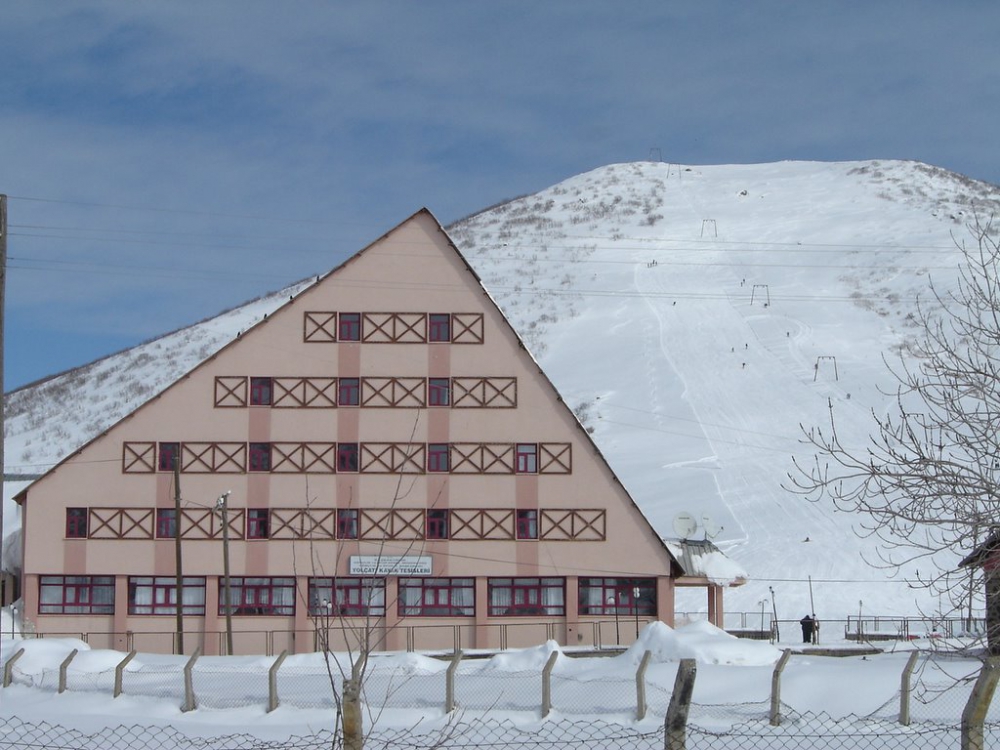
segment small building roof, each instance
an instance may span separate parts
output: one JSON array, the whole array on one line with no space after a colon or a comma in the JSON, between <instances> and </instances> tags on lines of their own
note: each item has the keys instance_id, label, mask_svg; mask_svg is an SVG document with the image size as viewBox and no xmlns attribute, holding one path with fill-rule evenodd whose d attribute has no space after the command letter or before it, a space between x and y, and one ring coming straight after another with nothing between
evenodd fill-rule
<instances>
[{"instance_id":1,"label":"small building roof","mask_svg":"<svg viewBox=\"0 0 1000 750\"><path fill-rule=\"evenodd\" d=\"M685 574L677 582L678 586L712 584L720 586L736 587L745 584L748 579L748 574L741 566L723 553L715 544L708 540L690 540L665 539L664 542L683 569Z\"/></svg>"}]
</instances>

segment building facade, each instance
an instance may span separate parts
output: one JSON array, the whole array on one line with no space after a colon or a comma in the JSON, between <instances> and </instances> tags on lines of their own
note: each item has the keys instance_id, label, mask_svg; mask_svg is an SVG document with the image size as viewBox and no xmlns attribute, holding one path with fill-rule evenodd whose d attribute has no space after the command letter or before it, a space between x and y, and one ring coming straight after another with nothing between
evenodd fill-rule
<instances>
[{"instance_id":1,"label":"building facade","mask_svg":"<svg viewBox=\"0 0 1000 750\"><path fill-rule=\"evenodd\" d=\"M524 647L552 638L569 647L631 641L641 624L656 618L673 625L674 586L683 572L436 220L425 209L352 257L35 482L22 492L24 617L38 634L83 636L93 647L169 652L250 653L305 652L319 648L438 649Z\"/></svg>"}]
</instances>

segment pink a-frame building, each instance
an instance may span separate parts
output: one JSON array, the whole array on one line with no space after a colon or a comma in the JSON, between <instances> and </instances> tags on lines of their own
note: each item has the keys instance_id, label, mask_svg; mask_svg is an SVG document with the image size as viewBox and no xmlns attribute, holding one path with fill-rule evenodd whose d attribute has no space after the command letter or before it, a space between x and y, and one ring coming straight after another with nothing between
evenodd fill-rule
<instances>
[{"instance_id":1,"label":"pink a-frame building","mask_svg":"<svg viewBox=\"0 0 1000 750\"><path fill-rule=\"evenodd\" d=\"M22 491L24 615L38 633L83 636L95 647L163 651L225 653L230 639L237 654L355 647L360 640L377 649L444 649L525 646L550 638L572 647L630 642L641 625L655 618L673 625L675 585L708 585L713 619L722 624L722 588L687 577L434 217L423 209L335 269ZM183 637L177 635L177 600Z\"/></svg>"}]
</instances>

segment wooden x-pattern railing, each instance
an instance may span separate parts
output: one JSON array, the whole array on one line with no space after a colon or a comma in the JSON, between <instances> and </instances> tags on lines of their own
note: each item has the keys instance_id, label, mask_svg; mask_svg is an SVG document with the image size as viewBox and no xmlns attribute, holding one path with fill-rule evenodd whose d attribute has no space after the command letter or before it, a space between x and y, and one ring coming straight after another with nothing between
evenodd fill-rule
<instances>
[{"instance_id":1,"label":"wooden x-pattern railing","mask_svg":"<svg viewBox=\"0 0 1000 750\"><path fill-rule=\"evenodd\" d=\"M336 536L336 508L320 508L310 507L308 508L281 508L272 509L270 516L271 523L270 538L275 539L298 539L333 540Z\"/></svg>"},{"instance_id":2,"label":"wooden x-pattern railing","mask_svg":"<svg viewBox=\"0 0 1000 750\"><path fill-rule=\"evenodd\" d=\"M457 408L515 408L517 404L517 398L516 377L454 377L452 381L452 407Z\"/></svg>"},{"instance_id":3,"label":"wooden x-pattern railing","mask_svg":"<svg viewBox=\"0 0 1000 750\"><path fill-rule=\"evenodd\" d=\"M484 316L480 313L453 313L452 318L452 344L482 344L484 340Z\"/></svg>"},{"instance_id":4,"label":"wooden x-pattern railing","mask_svg":"<svg viewBox=\"0 0 1000 750\"><path fill-rule=\"evenodd\" d=\"M458 540L509 540L515 538L515 527L514 512L509 509L451 509L450 515L451 533L451 538Z\"/></svg>"},{"instance_id":5,"label":"wooden x-pattern railing","mask_svg":"<svg viewBox=\"0 0 1000 750\"><path fill-rule=\"evenodd\" d=\"M215 381L215 407L230 408L247 407L248 403L248 382L246 377L240 376L216 376Z\"/></svg>"},{"instance_id":6,"label":"wooden x-pattern railing","mask_svg":"<svg viewBox=\"0 0 1000 750\"><path fill-rule=\"evenodd\" d=\"M361 447L360 472L372 474L379 473L422 474L425 470L425 459L426 445L422 443L362 443Z\"/></svg>"},{"instance_id":7,"label":"wooden x-pattern railing","mask_svg":"<svg viewBox=\"0 0 1000 750\"><path fill-rule=\"evenodd\" d=\"M272 473L335 473L336 444L332 442L324 443L281 443L271 443L272 452L271 457L272 462L271 469Z\"/></svg>"},{"instance_id":8,"label":"wooden x-pattern railing","mask_svg":"<svg viewBox=\"0 0 1000 750\"><path fill-rule=\"evenodd\" d=\"M155 442L125 442L123 446L123 473L153 473L156 467L155 458Z\"/></svg>"},{"instance_id":9,"label":"wooden x-pattern railing","mask_svg":"<svg viewBox=\"0 0 1000 750\"><path fill-rule=\"evenodd\" d=\"M562 540L571 541L604 541L606 537L606 512L602 509L543 509L540 514L539 535L541 539L556 541Z\"/></svg>"},{"instance_id":10,"label":"wooden x-pattern railing","mask_svg":"<svg viewBox=\"0 0 1000 750\"><path fill-rule=\"evenodd\" d=\"M425 509L361 509L360 518L360 538L364 540L416 540L424 538Z\"/></svg>"},{"instance_id":11,"label":"wooden x-pattern railing","mask_svg":"<svg viewBox=\"0 0 1000 750\"><path fill-rule=\"evenodd\" d=\"M539 443L539 463L538 470L540 474L572 474L572 460L571 447L569 443Z\"/></svg>"},{"instance_id":12,"label":"wooden x-pattern railing","mask_svg":"<svg viewBox=\"0 0 1000 750\"><path fill-rule=\"evenodd\" d=\"M362 313L362 342L367 343L423 343L427 341L427 330L426 313Z\"/></svg>"},{"instance_id":13,"label":"wooden x-pattern railing","mask_svg":"<svg viewBox=\"0 0 1000 750\"><path fill-rule=\"evenodd\" d=\"M461 474L499 474L514 473L514 445L509 443L476 444L472 443L451 443L452 473Z\"/></svg>"},{"instance_id":14,"label":"wooden x-pattern railing","mask_svg":"<svg viewBox=\"0 0 1000 750\"><path fill-rule=\"evenodd\" d=\"M336 404L336 377L275 377L273 381L273 408L334 408Z\"/></svg>"},{"instance_id":15,"label":"wooden x-pattern railing","mask_svg":"<svg viewBox=\"0 0 1000 750\"><path fill-rule=\"evenodd\" d=\"M181 513L180 530L182 539L190 539L211 540L223 538L223 528L220 515L212 509L182 509ZM227 514L230 538L234 540L240 540L244 538L245 523L245 510L233 508Z\"/></svg>"},{"instance_id":16,"label":"wooden x-pattern railing","mask_svg":"<svg viewBox=\"0 0 1000 750\"><path fill-rule=\"evenodd\" d=\"M153 510L148 508L90 508L88 515L88 521L89 537L96 539L152 539L154 534L153 525Z\"/></svg>"},{"instance_id":17,"label":"wooden x-pattern railing","mask_svg":"<svg viewBox=\"0 0 1000 750\"><path fill-rule=\"evenodd\" d=\"M381 408L392 407L396 408L423 407L427 405L426 392L427 379L420 377L367 377L361 379L361 394L360 401L362 407Z\"/></svg>"},{"instance_id":18,"label":"wooden x-pattern railing","mask_svg":"<svg viewBox=\"0 0 1000 750\"><path fill-rule=\"evenodd\" d=\"M220 443L198 442L186 442L181 444L181 471L187 473L241 473L246 471L247 465L247 444L231 442Z\"/></svg>"},{"instance_id":19,"label":"wooden x-pattern railing","mask_svg":"<svg viewBox=\"0 0 1000 750\"><path fill-rule=\"evenodd\" d=\"M303 340L307 343L329 343L337 341L337 313L325 311L307 311L304 315L304 327Z\"/></svg>"}]
</instances>

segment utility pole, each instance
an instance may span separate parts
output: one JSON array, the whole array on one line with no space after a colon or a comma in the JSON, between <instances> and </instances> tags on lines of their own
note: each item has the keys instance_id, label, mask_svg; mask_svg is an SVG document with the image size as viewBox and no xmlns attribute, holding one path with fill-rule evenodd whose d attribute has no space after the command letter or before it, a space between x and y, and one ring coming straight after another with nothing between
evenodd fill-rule
<instances>
[{"instance_id":1,"label":"utility pole","mask_svg":"<svg viewBox=\"0 0 1000 750\"><path fill-rule=\"evenodd\" d=\"M3 377L4 365L3 353L4 344L5 296L7 260L7 239L8 235L7 212L7 195L0 193L0 490L5 485L5 465L3 448L5 429L4 417L6 401L4 393L4 381ZM3 568L3 545L4 533L2 492L0 492L0 583L0 606L4 605L4 598L7 594L5 585L8 580Z\"/></svg>"},{"instance_id":2,"label":"utility pole","mask_svg":"<svg viewBox=\"0 0 1000 750\"><path fill-rule=\"evenodd\" d=\"M176 604L176 616L177 646L179 654L184 655L183 608L184 599L183 592L182 553L181 540L181 502L180 479L180 450L174 456L173 476L174 481L175 537L175 558L176 580L175 588Z\"/></svg>"},{"instance_id":3,"label":"utility pole","mask_svg":"<svg viewBox=\"0 0 1000 750\"><path fill-rule=\"evenodd\" d=\"M233 655L232 605L231 598L230 574L229 539L228 512L228 498L232 492L228 491L219 496L216 507L220 510L223 530L224 595L224 602L226 619L227 649L227 655Z\"/></svg>"}]
</instances>

